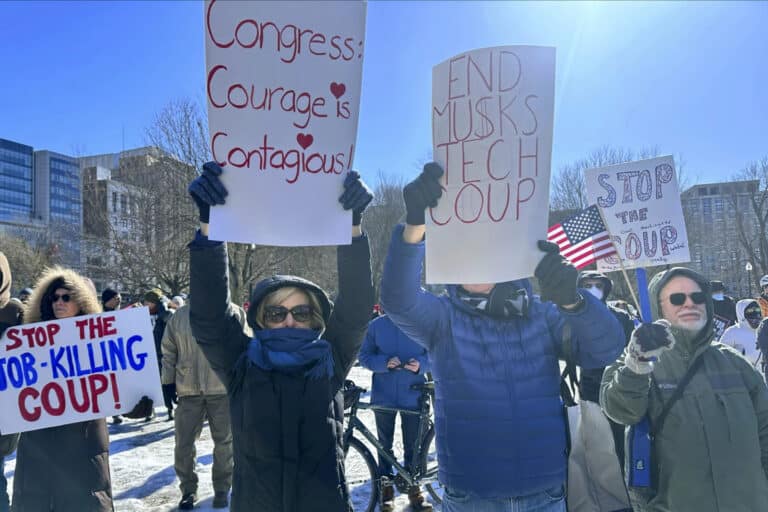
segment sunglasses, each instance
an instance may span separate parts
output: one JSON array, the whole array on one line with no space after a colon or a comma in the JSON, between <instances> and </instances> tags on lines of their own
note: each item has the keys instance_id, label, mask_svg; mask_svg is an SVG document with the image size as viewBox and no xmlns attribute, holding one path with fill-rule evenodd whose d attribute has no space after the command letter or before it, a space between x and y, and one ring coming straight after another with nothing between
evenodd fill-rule
<instances>
[{"instance_id":1,"label":"sunglasses","mask_svg":"<svg viewBox=\"0 0 768 512\"><path fill-rule=\"evenodd\" d=\"M307 322L312 318L313 312L313 308L309 305L298 305L289 310L283 306L266 306L264 312L266 322L273 323L279 323L285 320L289 312L295 321L300 322Z\"/></svg>"},{"instance_id":2,"label":"sunglasses","mask_svg":"<svg viewBox=\"0 0 768 512\"><path fill-rule=\"evenodd\" d=\"M52 303L56 303L59 299L66 303L70 302L71 298L71 294L54 294L52 297Z\"/></svg>"},{"instance_id":3,"label":"sunglasses","mask_svg":"<svg viewBox=\"0 0 768 512\"><path fill-rule=\"evenodd\" d=\"M689 294L681 293L673 293L669 295L668 299L671 304L677 306L682 306L685 302L687 297L690 297L693 303L697 305L704 304L706 301L707 297L705 293L700 291Z\"/></svg>"},{"instance_id":4,"label":"sunglasses","mask_svg":"<svg viewBox=\"0 0 768 512\"><path fill-rule=\"evenodd\" d=\"M763 317L762 316L762 311L759 309L749 309L744 312L745 318L752 318L754 319Z\"/></svg>"}]
</instances>

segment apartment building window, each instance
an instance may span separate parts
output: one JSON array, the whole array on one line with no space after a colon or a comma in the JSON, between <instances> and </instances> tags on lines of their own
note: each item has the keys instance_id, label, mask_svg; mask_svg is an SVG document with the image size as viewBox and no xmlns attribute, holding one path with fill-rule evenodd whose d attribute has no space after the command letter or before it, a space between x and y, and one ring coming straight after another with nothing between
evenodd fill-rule
<instances>
[{"instance_id":1,"label":"apartment building window","mask_svg":"<svg viewBox=\"0 0 768 512\"><path fill-rule=\"evenodd\" d=\"M127 214L127 196L123 194L120 198L121 209L121 213L123 214Z\"/></svg>"},{"instance_id":2,"label":"apartment building window","mask_svg":"<svg viewBox=\"0 0 768 512\"><path fill-rule=\"evenodd\" d=\"M723 199L721 198L715 198L714 202L715 212L717 214L722 214L723 212Z\"/></svg>"},{"instance_id":3,"label":"apartment building window","mask_svg":"<svg viewBox=\"0 0 768 512\"><path fill-rule=\"evenodd\" d=\"M118 197L118 193L114 190L112 193L112 212L115 213L117 212Z\"/></svg>"}]
</instances>

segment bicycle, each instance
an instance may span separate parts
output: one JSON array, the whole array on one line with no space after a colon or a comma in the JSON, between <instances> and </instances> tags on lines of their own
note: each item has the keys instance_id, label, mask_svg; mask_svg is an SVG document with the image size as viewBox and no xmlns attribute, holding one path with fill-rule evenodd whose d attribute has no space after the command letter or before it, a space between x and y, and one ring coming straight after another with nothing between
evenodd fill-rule
<instances>
[{"instance_id":1,"label":"bicycle","mask_svg":"<svg viewBox=\"0 0 768 512\"><path fill-rule=\"evenodd\" d=\"M368 446L353 434L357 430L374 448L378 456L388 461L398 473L393 482L400 493L406 493L410 487L424 484L434 503L438 505L442 502L442 489L438 480L438 467L437 454L434 442L435 435L434 424L430 415L430 400L434 401L434 382L430 381L423 384L414 384L412 389L421 391L420 409L416 411L380 406L360 401L360 395L368 390L347 380L344 387L345 409L345 416L348 420L343 436L343 444L345 459L345 475L351 494L367 494L368 498L362 500L364 509L359 505L354 506L356 512L373 512L377 504L380 490L380 479L377 462ZM415 468L407 468L400 464L397 459L387 452L379 441L377 435L370 431L357 415L360 409L379 411L397 412L419 416L419 425L416 445L414 451Z\"/></svg>"}]
</instances>

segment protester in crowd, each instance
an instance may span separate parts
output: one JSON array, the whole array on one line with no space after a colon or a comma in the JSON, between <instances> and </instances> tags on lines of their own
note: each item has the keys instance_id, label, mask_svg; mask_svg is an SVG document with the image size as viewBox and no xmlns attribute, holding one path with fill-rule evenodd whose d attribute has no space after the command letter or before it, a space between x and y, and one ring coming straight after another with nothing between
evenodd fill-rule
<instances>
[{"instance_id":1,"label":"protester in crowd","mask_svg":"<svg viewBox=\"0 0 768 512\"><path fill-rule=\"evenodd\" d=\"M732 297L725 295L725 287L722 281L714 280L710 282L710 288L712 292L714 319L713 326L715 334L715 341L720 340L725 330L732 326L737 322L736 303Z\"/></svg>"},{"instance_id":2,"label":"protester in crowd","mask_svg":"<svg viewBox=\"0 0 768 512\"><path fill-rule=\"evenodd\" d=\"M767 355L768 357L768 316L761 321L761 322L757 330L757 346L761 353L761 365L760 365L764 378L768 375L765 368L768 368Z\"/></svg>"},{"instance_id":3,"label":"protester in crowd","mask_svg":"<svg viewBox=\"0 0 768 512\"><path fill-rule=\"evenodd\" d=\"M145 293L143 297L143 306L148 307L153 328L153 334L159 369L162 369L162 356L161 343L168 319L174 312L166 307L167 298L160 289L155 288ZM173 397L164 391L163 396L168 415L166 421L173 421ZM149 422L154 416L154 410L144 419Z\"/></svg>"},{"instance_id":4,"label":"protester in crowd","mask_svg":"<svg viewBox=\"0 0 768 512\"><path fill-rule=\"evenodd\" d=\"M195 471L196 459L195 443L199 438L204 422L207 418L212 439L214 444L212 474L214 494L212 508L224 508L228 506L228 497L232 482L233 461L232 446L232 436L229 413L229 403L224 385L213 371L192 335L190 323L190 307L188 303L179 309L169 318L162 341L162 382L164 393L178 397L175 419L175 433L174 468L179 479L182 496L178 508L182 510L192 510L197 500L198 477ZM245 312L233 304L232 308L242 325L245 329Z\"/></svg>"},{"instance_id":5,"label":"protester in crowd","mask_svg":"<svg viewBox=\"0 0 768 512\"><path fill-rule=\"evenodd\" d=\"M106 288L102 291L101 298L102 305L104 311L114 311L119 310L121 305L122 299L120 293L111 288Z\"/></svg>"},{"instance_id":6,"label":"protester in crowd","mask_svg":"<svg viewBox=\"0 0 768 512\"><path fill-rule=\"evenodd\" d=\"M359 357L360 364L373 372L373 383L370 403L386 407L418 411L420 407L419 399L421 395L420 391L411 387L426 382L425 373L429 371L428 359L425 349L409 338L397 327L387 315L383 315L370 321ZM418 438L419 416L400 412L400 416L404 453L404 467L413 468L414 463L413 456L414 448ZM392 465L379 455L379 474L381 478L381 512L394 512L394 475ZM376 430L378 438L386 451L394 457L392 449L397 412L383 411L375 411ZM425 501L419 486L413 486L408 491L409 501L413 511L432 510L432 506Z\"/></svg>"},{"instance_id":7,"label":"protester in crowd","mask_svg":"<svg viewBox=\"0 0 768 512\"><path fill-rule=\"evenodd\" d=\"M761 308L762 313L763 317L768 317L768 275L765 275L760 278L759 284L761 292L757 300Z\"/></svg>"},{"instance_id":8,"label":"protester in crowd","mask_svg":"<svg viewBox=\"0 0 768 512\"><path fill-rule=\"evenodd\" d=\"M82 422L30 431L22 433L19 440L14 478L12 512L68 511L89 512L112 512L113 503L109 465L109 442L106 421L101 418ZM71 270L56 266L45 270L35 286L24 311L24 322L29 323L100 313L102 309L97 296L84 277ZM125 416L138 418L151 407L151 400L145 398Z\"/></svg>"},{"instance_id":9,"label":"protester in crowd","mask_svg":"<svg viewBox=\"0 0 768 512\"><path fill-rule=\"evenodd\" d=\"M584 271L579 274L578 286L591 294L606 305L619 322L624 332L624 347L628 343L635 327L635 323L627 312L608 304L607 300L613 288L613 281L603 273L596 271ZM599 404L599 394L604 368L582 369L580 375L579 397L586 400ZM624 426L609 419L610 424L614 439L614 444L620 467L624 469Z\"/></svg>"},{"instance_id":10,"label":"protester in crowd","mask_svg":"<svg viewBox=\"0 0 768 512\"><path fill-rule=\"evenodd\" d=\"M32 289L27 287L22 289L19 294L19 299L22 303L26 304L29 298L32 293Z\"/></svg>"},{"instance_id":11,"label":"protester in crowd","mask_svg":"<svg viewBox=\"0 0 768 512\"><path fill-rule=\"evenodd\" d=\"M11 270L7 259L4 253L0 252L0 336L1 338L7 328L18 325L21 321L21 316L22 308L19 302L11 301L12 277ZM0 435L0 512L8 512L10 503L7 488L7 482L4 472L4 465L5 457L11 455L16 448L19 434L9 434L7 435Z\"/></svg>"},{"instance_id":12,"label":"protester in crowd","mask_svg":"<svg viewBox=\"0 0 768 512\"><path fill-rule=\"evenodd\" d=\"M428 351L436 387L435 417L440 481L444 486L443 511L533 509L544 511L565 511L566 433L560 394L558 361L566 325L577 364L585 368L602 368L621 353L623 334L615 316L592 294L577 292L577 270L560 255L556 244L539 241L543 256L536 270L543 301L534 296L528 280L518 280L504 283L448 285L448 294L438 297L420 287L425 231L425 208L436 206L440 197L442 169L435 163L428 163L419 177L405 187L406 225L395 228L387 257L381 289L382 306L396 325Z\"/></svg>"},{"instance_id":13,"label":"protester in crowd","mask_svg":"<svg viewBox=\"0 0 768 512\"><path fill-rule=\"evenodd\" d=\"M760 351L757 345L757 329L762 319L761 310L756 300L752 299L743 299L738 302L736 306L737 312L737 323L726 330L720 340L723 343L730 346L743 355L758 369Z\"/></svg>"},{"instance_id":14,"label":"protester in crowd","mask_svg":"<svg viewBox=\"0 0 768 512\"><path fill-rule=\"evenodd\" d=\"M337 247L338 291L335 307L323 289L314 283L296 276L278 275L262 280L253 290L247 315L248 325L254 330L252 338L245 334L230 301L226 244L207 240L210 205L224 204L227 193L220 180L221 168L212 162L204 166L203 174L191 183L190 192L199 209L201 228L190 247L191 301L190 320L193 334L212 367L228 389L233 432L234 466L231 510L237 512L265 511L276 512L343 512L351 509L344 471L342 443L343 417L342 389L345 378L357 357L374 300L368 241L360 226L362 213L373 197L356 172L350 170L344 181L340 202L345 210L352 210L352 244Z\"/></svg>"},{"instance_id":15,"label":"protester in crowd","mask_svg":"<svg viewBox=\"0 0 768 512\"><path fill-rule=\"evenodd\" d=\"M105 288L102 292L101 297L102 309L106 312L119 310L122 299L120 293L111 288ZM120 415L115 415L113 418L113 424L121 424L123 420Z\"/></svg>"},{"instance_id":16,"label":"protester in crowd","mask_svg":"<svg viewBox=\"0 0 768 512\"><path fill-rule=\"evenodd\" d=\"M768 389L757 371L730 347L712 342L713 304L707 279L692 270L678 267L658 273L648 285L653 318L662 320L637 327L623 356L605 371L601 391L601 404L606 413L617 422L627 425L637 424L647 415L651 428L655 430L665 403L676 397L659 431L653 430L650 456L652 489L630 487L633 508L637 511L711 512L764 510L768 497ZM685 387L677 392L678 386L690 370L692 376Z\"/></svg>"}]
</instances>

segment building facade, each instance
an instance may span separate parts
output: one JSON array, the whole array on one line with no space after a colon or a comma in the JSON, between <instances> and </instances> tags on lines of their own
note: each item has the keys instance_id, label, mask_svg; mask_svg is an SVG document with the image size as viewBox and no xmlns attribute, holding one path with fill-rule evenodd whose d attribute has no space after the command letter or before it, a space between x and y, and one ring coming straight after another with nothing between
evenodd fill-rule
<instances>
[{"instance_id":1,"label":"building facade","mask_svg":"<svg viewBox=\"0 0 768 512\"><path fill-rule=\"evenodd\" d=\"M78 270L82 270L82 196L79 163L74 157L44 150L35 151L31 146L0 138L0 224L3 230L24 238L31 245L44 247L55 261Z\"/></svg>"},{"instance_id":2,"label":"building facade","mask_svg":"<svg viewBox=\"0 0 768 512\"><path fill-rule=\"evenodd\" d=\"M756 180L749 181L725 182L696 185L684 191L680 196L686 221L691 258L690 266L710 279L723 281L730 295L737 297L748 297L750 292L749 279L752 279L752 294L756 293L755 280L755 270L749 276L745 268L748 260L747 253L739 241L739 222L743 223L742 228L749 234L758 228L757 218L750 204L751 199L758 191L760 183ZM737 209L742 214L740 220L736 213Z\"/></svg>"}]
</instances>

